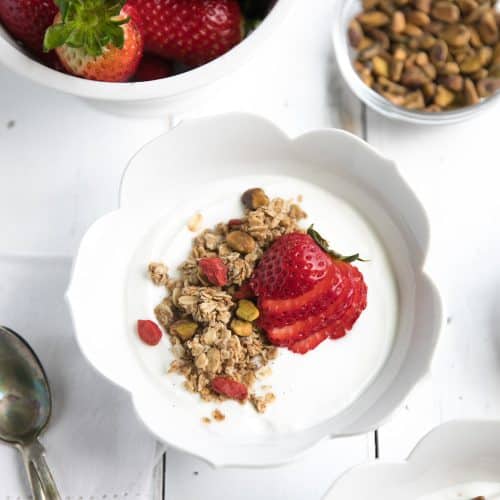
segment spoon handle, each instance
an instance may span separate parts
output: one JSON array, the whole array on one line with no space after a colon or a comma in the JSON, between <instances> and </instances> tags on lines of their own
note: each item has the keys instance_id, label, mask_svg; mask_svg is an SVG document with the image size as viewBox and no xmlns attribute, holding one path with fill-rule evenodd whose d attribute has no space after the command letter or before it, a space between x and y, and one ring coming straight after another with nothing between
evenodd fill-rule
<instances>
[{"instance_id":1,"label":"spoon handle","mask_svg":"<svg viewBox=\"0 0 500 500\"><path fill-rule=\"evenodd\" d=\"M45 459L45 451L41 443L37 439L28 445L21 447L21 451L33 494L34 500L60 500L60 496L56 485L52 475Z\"/></svg>"}]
</instances>

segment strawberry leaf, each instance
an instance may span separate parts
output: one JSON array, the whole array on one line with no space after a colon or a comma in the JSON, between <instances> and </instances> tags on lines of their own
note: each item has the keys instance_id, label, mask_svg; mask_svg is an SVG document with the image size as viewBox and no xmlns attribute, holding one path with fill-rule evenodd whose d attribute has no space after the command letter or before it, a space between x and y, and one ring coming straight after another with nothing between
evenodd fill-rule
<instances>
[{"instance_id":1,"label":"strawberry leaf","mask_svg":"<svg viewBox=\"0 0 500 500\"><path fill-rule=\"evenodd\" d=\"M81 48L86 55L96 57L100 56L105 48L111 45L121 49L124 44L124 36L123 25L129 22L130 18L120 14L126 0L55 0L61 12L61 22L48 28L45 34L44 43L44 48L46 52L66 44L73 48Z\"/></svg>"},{"instance_id":2,"label":"strawberry leaf","mask_svg":"<svg viewBox=\"0 0 500 500\"><path fill-rule=\"evenodd\" d=\"M335 259L348 263L354 262L356 261L367 262L367 260L360 258L359 253L354 254L349 256L344 256L330 249L328 241L323 238L313 227L313 224L308 228L307 233L316 243L321 248Z\"/></svg>"}]
</instances>

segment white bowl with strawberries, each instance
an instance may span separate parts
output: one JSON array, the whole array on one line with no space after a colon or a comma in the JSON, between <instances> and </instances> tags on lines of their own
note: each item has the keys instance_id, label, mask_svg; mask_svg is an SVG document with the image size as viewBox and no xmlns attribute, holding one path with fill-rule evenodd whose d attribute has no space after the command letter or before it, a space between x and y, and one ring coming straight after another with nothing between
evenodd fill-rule
<instances>
[{"instance_id":1,"label":"white bowl with strawberries","mask_svg":"<svg viewBox=\"0 0 500 500\"><path fill-rule=\"evenodd\" d=\"M269 466L289 461L322 439L368 432L384 421L428 370L443 320L439 294L423 269L430 235L424 210L392 163L353 135L337 130L319 130L291 140L267 120L240 113L184 122L144 147L131 161L121 184L120 209L96 221L82 240L67 295L78 340L86 357L102 374L131 393L136 410L147 427L164 442L220 466Z\"/></svg>"},{"instance_id":2,"label":"white bowl with strawberries","mask_svg":"<svg viewBox=\"0 0 500 500\"><path fill-rule=\"evenodd\" d=\"M0 3L0 63L19 74L48 87L89 100L95 105L112 112L141 116L153 116L184 111L206 98L208 92L215 90L221 79L246 63L276 30L296 0L260 0L252 2L245 0L163 0L156 2L149 0L90 0L83 2L75 0L5 0Z\"/></svg>"}]
</instances>

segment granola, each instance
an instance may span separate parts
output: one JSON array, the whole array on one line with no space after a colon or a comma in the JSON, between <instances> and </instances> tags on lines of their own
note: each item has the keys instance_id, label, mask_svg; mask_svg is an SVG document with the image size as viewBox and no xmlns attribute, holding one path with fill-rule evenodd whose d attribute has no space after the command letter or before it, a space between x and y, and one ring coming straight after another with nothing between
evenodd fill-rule
<instances>
[{"instance_id":1,"label":"granola","mask_svg":"<svg viewBox=\"0 0 500 500\"><path fill-rule=\"evenodd\" d=\"M303 231L297 223L307 216L297 203L279 198L269 199L262 190L252 189L243 194L242 199L246 208L241 218L219 223L215 228L204 230L194 238L190 255L179 267L180 277L176 279L169 278L166 266L161 263L150 263L149 268L150 279L157 285L165 286L167 295L155 309L156 319L168 331L175 359L169 367L169 372L184 375L186 389L199 395L204 401L224 401L229 395L214 391L210 382L216 377L226 377L238 384L247 387L249 399L258 412L264 412L275 397L271 391L260 397L255 392L254 383L272 373L268 363L277 357L277 348L269 343L254 321L260 314L255 304L247 299L238 300L238 291L251 276L258 261L266 249L279 237L292 232ZM222 287L210 283L210 274L202 272L199 265L200 259L219 258L228 270ZM220 421L225 417L219 412L213 418Z\"/></svg>"}]
</instances>

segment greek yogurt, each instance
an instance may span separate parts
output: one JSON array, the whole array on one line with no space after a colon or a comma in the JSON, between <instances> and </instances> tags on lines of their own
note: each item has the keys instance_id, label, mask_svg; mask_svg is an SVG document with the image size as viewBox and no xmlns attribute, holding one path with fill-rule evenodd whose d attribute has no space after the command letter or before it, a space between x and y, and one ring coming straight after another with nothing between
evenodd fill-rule
<instances>
[{"instance_id":1,"label":"greek yogurt","mask_svg":"<svg viewBox=\"0 0 500 500\"><path fill-rule=\"evenodd\" d=\"M172 271L187 257L194 234L187 229L186 223L196 211L203 215L203 228L211 227L219 222L238 217L242 212L239 194L251 187L261 186L270 197L295 198L302 196L301 206L309 214L303 226L314 223L316 229L329 241L332 248L345 255L358 253L369 262L355 263L363 274L368 287L368 306L347 337L335 341L327 340L314 350L302 356L280 348L278 358L271 364L272 374L262 381L261 385L271 386L276 398L264 414L258 414L250 404L241 405L231 400L218 405L203 402L197 394L188 393L183 387L183 378L166 372L173 358L167 337L157 348L152 349L135 342L134 348L144 368L154 380L167 404L202 426L201 417L210 415L213 408L218 408L227 416L224 421L207 426L209 432L221 433L253 441L271 434L302 430L335 416L351 405L372 382L386 361L393 345L398 325L398 288L384 245L366 219L343 199L317 186L295 178L271 176L257 179L235 178L212 186L209 194L201 195L156 223L136 253L127 285L128 316L131 322L139 317L153 317L153 308L164 298L164 290L156 288L148 279L145 270L150 261L164 261Z\"/></svg>"}]
</instances>

